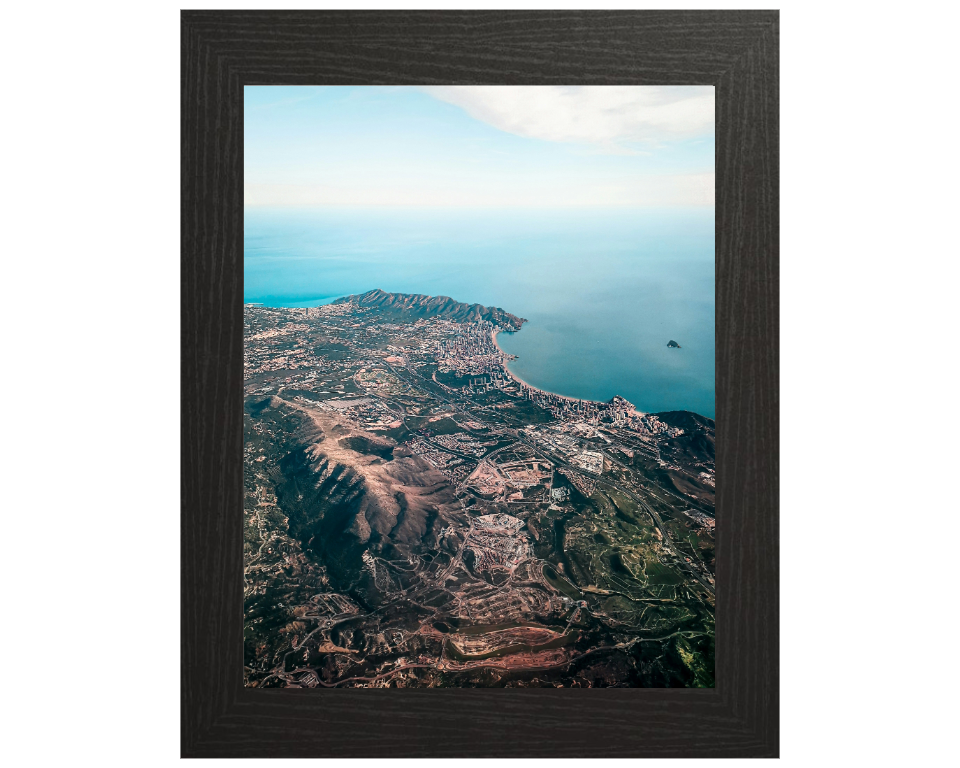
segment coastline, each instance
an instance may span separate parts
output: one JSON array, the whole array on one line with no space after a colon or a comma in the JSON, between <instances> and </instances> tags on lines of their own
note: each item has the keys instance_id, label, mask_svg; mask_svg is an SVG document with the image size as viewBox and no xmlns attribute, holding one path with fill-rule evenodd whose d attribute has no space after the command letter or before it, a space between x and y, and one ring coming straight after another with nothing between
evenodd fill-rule
<instances>
[{"instance_id":1,"label":"coastline","mask_svg":"<svg viewBox=\"0 0 960 768\"><path fill-rule=\"evenodd\" d=\"M491 332L491 336L493 343L497 349L504 358L504 369L511 379L533 391L543 394L548 395L572 402L597 403L605 406L609 401L601 401L584 398L580 398L564 395L537 387L522 379L510 369L507 363L507 358L513 356L504 351L499 345L497 341L497 335L503 331L495 330ZM640 412L635 406L634 411ZM512 331L515 333L520 331Z\"/></svg>"},{"instance_id":2,"label":"coastline","mask_svg":"<svg viewBox=\"0 0 960 768\"><path fill-rule=\"evenodd\" d=\"M504 358L503 365L505 371L512 380L525 387L536 392L573 402L595 403L606 406L611 401L600 401L587 398L578 398L560 394L534 386L521 378L508 367L507 358L512 356L501 348L497 341L497 335L503 331L493 330L490 335L495 347ZM649 413L639 409L635 404L631 403L635 414L643 416ZM702 418L712 419L689 409L679 409L680 411L690 413ZM512 331L515 333L520 331Z\"/></svg>"},{"instance_id":3,"label":"coastline","mask_svg":"<svg viewBox=\"0 0 960 768\"><path fill-rule=\"evenodd\" d=\"M339 295L293 301L287 300L264 302L265 301L244 301L244 305L254 305L263 306L269 308L313 308L326 305L334 302L339 299L351 295L349 294Z\"/></svg>"}]
</instances>

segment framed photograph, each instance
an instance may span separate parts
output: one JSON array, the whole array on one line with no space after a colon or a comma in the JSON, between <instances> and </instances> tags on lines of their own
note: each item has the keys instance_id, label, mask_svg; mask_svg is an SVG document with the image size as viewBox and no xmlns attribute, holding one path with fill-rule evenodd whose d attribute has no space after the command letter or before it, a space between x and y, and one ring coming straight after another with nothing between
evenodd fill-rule
<instances>
[{"instance_id":1,"label":"framed photograph","mask_svg":"<svg viewBox=\"0 0 960 768\"><path fill-rule=\"evenodd\" d=\"M774 11L182 12L182 757L778 757L778 13Z\"/></svg>"}]
</instances>

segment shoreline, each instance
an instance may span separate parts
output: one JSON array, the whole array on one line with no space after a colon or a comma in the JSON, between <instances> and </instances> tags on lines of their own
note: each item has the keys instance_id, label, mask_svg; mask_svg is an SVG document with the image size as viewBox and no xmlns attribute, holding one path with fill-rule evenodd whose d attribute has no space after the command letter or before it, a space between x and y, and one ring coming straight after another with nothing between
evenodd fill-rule
<instances>
[{"instance_id":1,"label":"shoreline","mask_svg":"<svg viewBox=\"0 0 960 768\"><path fill-rule=\"evenodd\" d=\"M330 304L339 299L352 294L345 294L320 298L314 298L295 301L289 301L282 298L283 303L272 302L268 303L261 301L244 301L244 305L252 305L261 306L270 309L295 309L314 308Z\"/></svg>"},{"instance_id":2,"label":"shoreline","mask_svg":"<svg viewBox=\"0 0 960 768\"><path fill-rule=\"evenodd\" d=\"M497 334L508 331L491 331L491 337L494 344L497 349L504 358L504 369L513 380L529 389L542 394L556 397L573 402L577 402L594 403L602 405L609 405L609 401L598 401L586 398L580 398L564 395L537 387L523 380L508 367L506 358L511 355L503 350L499 345L497 341ZM634 410L641 414L641 412L634 405ZM513 333L520 332L515 330Z\"/></svg>"},{"instance_id":3,"label":"shoreline","mask_svg":"<svg viewBox=\"0 0 960 768\"><path fill-rule=\"evenodd\" d=\"M506 358L511 354L506 352L498 344L497 339L498 333L510 331L495 331L491 332L492 341L497 350L504 356L503 367L509 377L516 382L536 392L574 402L594 403L600 405L609 405L611 401L598 401L586 398L577 398L560 394L531 385L509 369ZM658 413L673 412L681 412L690 413L696 416L716 421L714 418L705 416L689 409L677 409L673 411L662 411ZM646 412L639 409L636 404L631 403L635 414L642 416L648 414L656 416L658 412ZM619 396L614 394L611 398Z\"/></svg>"}]
</instances>

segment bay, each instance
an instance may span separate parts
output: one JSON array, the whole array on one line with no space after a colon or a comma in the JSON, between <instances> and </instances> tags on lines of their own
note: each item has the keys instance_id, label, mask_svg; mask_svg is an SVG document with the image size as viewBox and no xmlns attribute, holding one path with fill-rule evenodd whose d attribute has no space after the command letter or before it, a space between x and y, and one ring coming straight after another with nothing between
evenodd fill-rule
<instances>
[{"instance_id":1,"label":"bay","mask_svg":"<svg viewBox=\"0 0 960 768\"><path fill-rule=\"evenodd\" d=\"M564 395L600 401L621 394L643 411L688 410L713 418L715 369L714 213L712 208L656 209L497 210L309 208L246 208L244 248L244 299L270 306L315 306L341 296L373 290L450 296L458 301L496 306L527 319L521 331L497 336L502 349L519 357L510 363L511 371L533 386ZM680 350L666 347L670 339L679 342Z\"/></svg>"}]
</instances>

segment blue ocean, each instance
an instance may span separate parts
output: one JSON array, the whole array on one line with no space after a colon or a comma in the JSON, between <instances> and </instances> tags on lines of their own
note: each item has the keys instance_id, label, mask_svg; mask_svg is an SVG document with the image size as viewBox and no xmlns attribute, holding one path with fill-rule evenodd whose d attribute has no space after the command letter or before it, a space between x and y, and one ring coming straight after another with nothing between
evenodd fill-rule
<instances>
[{"instance_id":1,"label":"blue ocean","mask_svg":"<svg viewBox=\"0 0 960 768\"><path fill-rule=\"evenodd\" d=\"M713 418L715 411L715 294L714 213L712 208L537 211L533 210L277 209L254 207L245 209L244 258L244 300L272 306L315 306L339 296L372 290L449 296L459 301L497 306L529 320L518 333L498 335L500 347L519 358L509 364L512 372L535 387L574 397L603 401L620 394L645 412L688 410ZM666 347L674 339L681 349Z\"/></svg>"}]
</instances>

